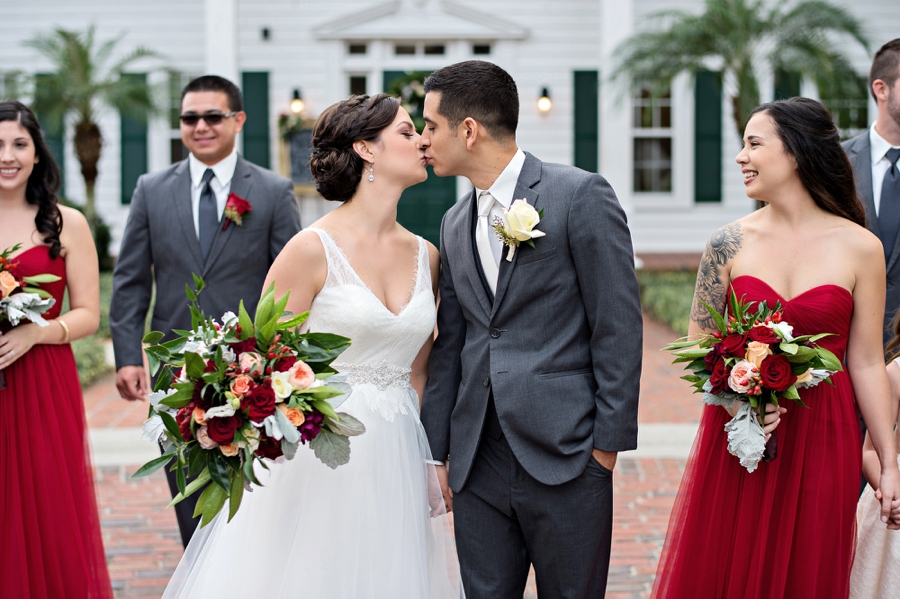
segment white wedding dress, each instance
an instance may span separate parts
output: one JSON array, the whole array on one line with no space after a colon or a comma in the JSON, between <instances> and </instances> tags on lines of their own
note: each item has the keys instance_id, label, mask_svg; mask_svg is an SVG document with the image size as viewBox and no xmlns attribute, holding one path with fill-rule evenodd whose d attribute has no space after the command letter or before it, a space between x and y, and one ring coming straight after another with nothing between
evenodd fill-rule
<instances>
[{"instance_id":1,"label":"white wedding dress","mask_svg":"<svg viewBox=\"0 0 900 599\"><path fill-rule=\"evenodd\" d=\"M367 428L363 435L351 438L350 462L333 470L322 464L308 447L300 447L294 460L273 464L259 474L264 486L244 495L241 509L228 524L226 507L208 526L196 531L163 597L227 599L242 597L334 599L458 599L463 595L449 515L430 517L428 492L438 489L434 466L425 463L431 456L420 419L418 397L410 384L410 366L435 325L435 309L427 244L419 237L416 276L408 302L398 314L391 313L364 284L329 234L314 228L325 248L328 271L326 283L311 305L308 329L348 336L353 342L333 366L347 375L353 391L340 409L358 418Z\"/></svg>"}]
</instances>

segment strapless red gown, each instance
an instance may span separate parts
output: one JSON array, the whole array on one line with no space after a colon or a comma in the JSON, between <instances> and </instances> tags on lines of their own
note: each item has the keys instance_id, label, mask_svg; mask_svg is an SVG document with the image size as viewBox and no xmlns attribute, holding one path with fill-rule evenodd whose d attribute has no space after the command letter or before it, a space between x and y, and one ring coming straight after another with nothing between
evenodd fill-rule
<instances>
[{"instance_id":1,"label":"strapless red gown","mask_svg":"<svg viewBox=\"0 0 900 599\"><path fill-rule=\"evenodd\" d=\"M808 409L789 401L781 404L788 409L777 430L778 457L749 474L728 451L724 427L730 416L720 407L706 406L669 522L668 532L652 595L659 598L759 598L847 598L855 543L855 516L861 472L861 434L849 374L842 372L833 375L834 387L825 383L799 392ZM787 301L762 280L743 275L732 282L737 295L752 300L782 301L786 321L793 325L795 335L828 332L837 334L818 342L844 359L853 308L852 294L836 285L821 285Z\"/></svg>"},{"instance_id":2,"label":"strapless red gown","mask_svg":"<svg viewBox=\"0 0 900 599\"><path fill-rule=\"evenodd\" d=\"M76 367L70 345L37 345L5 370L7 387L0 392L0 597L40 599L113 597L103 547L89 454L84 405ZM25 276L48 272L63 277L59 282L42 285L57 300L45 317L49 320L59 315L65 289L65 263L62 258L50 259L47 246L38 246L18 255L18 273Z\"/></svg>"}]
</instances>

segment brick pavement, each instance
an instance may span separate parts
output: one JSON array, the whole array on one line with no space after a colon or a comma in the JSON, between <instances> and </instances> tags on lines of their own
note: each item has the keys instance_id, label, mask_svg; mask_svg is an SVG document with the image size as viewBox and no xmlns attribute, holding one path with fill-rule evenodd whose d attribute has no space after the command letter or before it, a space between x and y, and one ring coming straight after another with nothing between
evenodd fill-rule
<instances>
[{"instance_id":1,"label":"brick pavement","mask_svg":"<svg viewBox=\"0 0 900 599\"><path fill-rule=\"evenodd\" d=\"M96 468L96 485L101 521L111 577L117 597L159 597L182 554L174 512L165 508L170 498L164 476L160 471L146 479L133 480L129 478L137 466L105 466ZM683 459L631 458L622 453L614 480L614 530L607 599L636 599L648 597L671 509L684 466ZM678 379L681 374L680 366L671 365L669 355L657 351L675 336L669 328L645 319L644 361L639 419L641 423L697 423L701 408L699 400L691 396L686 384ZM118 398L113 377L108 376L85 391L85 405L91 429L139 427L146 416L147 403L130 403ZM536 597L533 576L526 589L525 599Z\"/></svg>"}]
</instances>

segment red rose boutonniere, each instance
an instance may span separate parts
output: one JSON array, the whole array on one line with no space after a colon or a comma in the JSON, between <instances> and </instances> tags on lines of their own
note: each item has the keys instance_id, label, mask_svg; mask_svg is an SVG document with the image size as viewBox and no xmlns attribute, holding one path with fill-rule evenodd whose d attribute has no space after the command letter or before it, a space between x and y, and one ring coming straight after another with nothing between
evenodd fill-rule
<instances>
[{"instance_id":1,"label":"red rose boutonniere","mask_svg":"<svg viewBox=\"0 0 900 599\"><path fill-rule=\"evenodd\" d=\"M230 222L234 222L238 226L242 226L243 217L252 210L252 204L248 201L242 198L232 191L227 198L224 214L225 219L222 230L226 230Z\"/></svg>"}]
</instances>

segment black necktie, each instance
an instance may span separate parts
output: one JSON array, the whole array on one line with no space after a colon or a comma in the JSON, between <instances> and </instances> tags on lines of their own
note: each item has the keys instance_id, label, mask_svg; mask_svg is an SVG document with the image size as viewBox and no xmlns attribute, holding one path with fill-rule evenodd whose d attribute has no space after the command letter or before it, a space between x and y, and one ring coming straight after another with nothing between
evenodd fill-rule
<instances>
[{"instance_id":1,"label":"black necktie","mask_svg":"<svg viewBox=\"0 0 900 599\"><path fill-rule=\"evenodd\" d=\"M215 195L211 188L210 182L214 175L212 169L208 169L203 173L202 181L204 185L201 191L199 203L199 241L204 262L205 263L211 249L219 224L217 204Z\"/></svg>"},{"instance_id":2,"label":"black necktie","mask_svg":"<svg viewBox=\"0 0 900 599\"><path fill-rule=\"evenodd\" d=\"M878 221L885 253L886 261L890 259L900 227L900 172L898 172L897 162L900 157L900 148L892 148L885 154L891 164L884 177L881 192Z\"/></svg>"}]
</instances>

